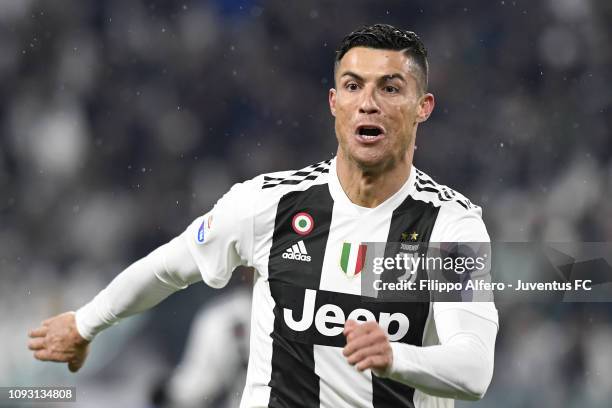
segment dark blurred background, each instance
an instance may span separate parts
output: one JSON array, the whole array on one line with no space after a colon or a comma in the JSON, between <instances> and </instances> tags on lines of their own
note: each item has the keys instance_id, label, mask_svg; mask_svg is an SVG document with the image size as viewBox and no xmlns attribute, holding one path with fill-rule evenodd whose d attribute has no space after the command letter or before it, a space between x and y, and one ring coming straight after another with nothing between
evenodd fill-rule
<instances>
[{"instance_id":1,"label":"dark blurred background","mask_svg":"<svg viewBox=\"0 0 612 408\"><path fill-rule=\"evenodd\" d=\"M382 22L417 31L429 49L430 88L438 103L430 120L418 129L416 165L436 179L460 191L481 207L493 241L612 241L612 154L612 2L605 0L490 1L344 1L79 1L1 0L0 5L0 323L0 385L76 384L79 390L77 407L146 406L152 385L173 367L181 354L191 319L201 305L221 294L200 284L172 297L151 312L128 320L98 336L88 365L76 377L60 366L35 362L26 348L26 330L50 315L81 306L130 263L178 234L235 183L262 173L297 168L331 157L337 148L326 96L331 85L334 51L342 37L360 25ZM612 398L612 308L606 304L585 303L570 305L519 304L500 309L501 330L498 339L495 377L486 397L474 407L608 407Z\"/></svg>"}]
</instances>

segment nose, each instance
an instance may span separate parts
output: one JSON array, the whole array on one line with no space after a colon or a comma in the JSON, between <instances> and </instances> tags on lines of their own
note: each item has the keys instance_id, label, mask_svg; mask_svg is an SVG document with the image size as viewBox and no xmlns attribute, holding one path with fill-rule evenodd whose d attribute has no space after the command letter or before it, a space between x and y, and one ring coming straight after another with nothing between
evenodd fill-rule
<instances>
[{"instance_id":1,"label":"nose","mask_svg":"<svg viewBox=\"0 0 612 408\"><path fill-rule=\"evenodd\" d=\"M362 95L363 95L360 103L359 112L365 114L373 114L380 113L380 109L375 99L374 90L370 89L365 89Z\"/></svg>"}]
</instances>

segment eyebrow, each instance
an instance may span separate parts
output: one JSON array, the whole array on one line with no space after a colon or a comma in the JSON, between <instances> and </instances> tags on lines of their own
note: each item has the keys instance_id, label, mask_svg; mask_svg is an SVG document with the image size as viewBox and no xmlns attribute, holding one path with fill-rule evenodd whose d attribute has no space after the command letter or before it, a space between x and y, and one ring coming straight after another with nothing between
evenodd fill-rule
<instances>
[{"instance_id":1,"label":"eyebrow","mask_svg":"<svg viewBox=\"0 0 612 408\"><path fill-rule=\"evenodd\" d=\"M389 81L394 79L398 79L402 81L402 82L406 82L406 81L403 75L399 73L393 73L395 74L391 74L383 76L382 79L385 81Z\"/></svg>"},{"instance_id":2,"label":"eyebrow","mask_svg":"<svg viewBox=\"0 0 612 408\"><path fill-rule=\"evenodd\" d=\"M390 74L384 75L378 79L378 82L385 82L397 79L405 83L406 81L403 75L399 73L392 73L394 74ZM347 76L352 77L357 80L363 82L364 78L361 76L351 71L345 71L341 76L341 78Z\"/></svg>"}]
</instances>

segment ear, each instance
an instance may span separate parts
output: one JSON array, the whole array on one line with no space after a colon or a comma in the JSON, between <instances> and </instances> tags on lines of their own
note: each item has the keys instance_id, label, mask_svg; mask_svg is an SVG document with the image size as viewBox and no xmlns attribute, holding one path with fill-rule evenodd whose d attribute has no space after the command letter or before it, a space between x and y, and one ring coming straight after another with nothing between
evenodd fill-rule
<instances>
[{"instance_id":1,"label":"ear","mask_svg":"<svg viewBox=\"0 0 612 408\"><path fill-rule=\"evenodd\" d=\"M333 116L335 117L336 115L336 97L337 93L335 89L331 88L329 91L329 95L328 95L330 110Z\"/></svg>"},{"instance_id":2,"label":"ear","mask_svg":"<svg viewBox=\"0 0 612 408\"><path fill-rule=\"evenodd\" d=\"M425 122L431 114L434 108L435 104L435 99L432 93L426 93L420 98L418 107L417 112L416 122L419 123Z\"/></svg>"}]
</instances>

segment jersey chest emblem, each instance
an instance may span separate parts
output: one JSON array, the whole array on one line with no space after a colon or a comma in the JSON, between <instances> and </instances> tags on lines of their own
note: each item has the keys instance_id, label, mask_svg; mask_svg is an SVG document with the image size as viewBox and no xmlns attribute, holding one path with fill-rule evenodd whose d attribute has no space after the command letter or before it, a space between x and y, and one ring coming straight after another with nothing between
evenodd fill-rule
<instances>
[{"instance_id":1,"label":"jersey chest emblem","mask_svg":"<svg viewBox=\"0 0 612 408\"><path fill-rule=\"evenodd\" d=\"M339 264L341 269L346 275L348 277L353 277L359 274L363 269L365 262L367 250L367 245L359 243L360 244L355 243L343 242L342 249L340 255L340 260Z\"/></svg>"},{"instance_id":2,"label":"jersey chest emblem","mask_svg":"<svg viewBox=\"0 0 612 408\"><path fill-rule=\"evenodd\" d=\"M299 212L293 216L292 221L292 227L294 232L302 236L305 236L311 233L314 227L314 222L313 218L309 213L305 212Z\"/></svg>"}]
</instances>

